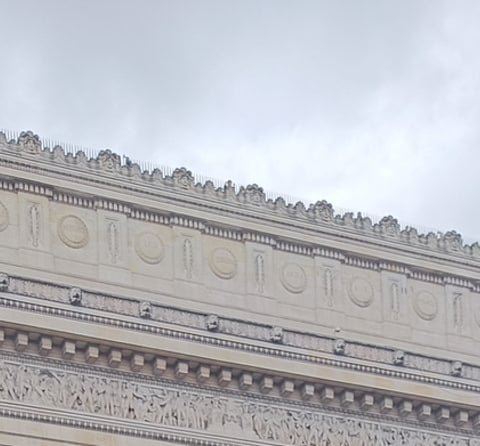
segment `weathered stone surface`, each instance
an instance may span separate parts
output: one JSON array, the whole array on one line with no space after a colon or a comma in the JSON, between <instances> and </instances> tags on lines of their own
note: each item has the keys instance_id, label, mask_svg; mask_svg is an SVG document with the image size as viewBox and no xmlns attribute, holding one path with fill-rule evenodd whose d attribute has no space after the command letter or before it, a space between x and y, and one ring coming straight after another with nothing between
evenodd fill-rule
<instances>
[{"instance_id":1,"label":"weathered stone surface","mask_svg":"<svg viewBox=\"0 0 480 446\"><path fill-rule=\"evenodd\" d=\"M376 221L350 212L339 216L326 200L308 206L270 199L258 184L235 188L231 182L219 187L208 181L202 184L185 168L175 169L170 176L161 171L143 172L139 166L106 149L90 159L84 153L66 154L60 146L49 150L33 132L24 132L10 142L0 133L0 347L5 356L0 363L0 414L12 421L1 437L20 434L27 422L64 424L66 437L71 425L116 436L119 445L127 435L138 443L153 441L198 444L283 444L312 446L421 445L478 446L480 375L480 245L466 245L457 232L419 234L414 228L403 228L392 215ZM57 437L51 433L39 436L47 445Z\"/></svg>"}]
</instances>

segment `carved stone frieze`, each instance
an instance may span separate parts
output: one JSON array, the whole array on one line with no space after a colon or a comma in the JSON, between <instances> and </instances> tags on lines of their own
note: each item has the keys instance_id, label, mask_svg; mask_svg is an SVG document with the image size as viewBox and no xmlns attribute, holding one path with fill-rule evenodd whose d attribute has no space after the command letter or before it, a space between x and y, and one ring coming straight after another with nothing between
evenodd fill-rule
<instances>
[{"instance_id":1,"label":"carved stone frieze","mask_svg":"<svg viewBox=\"0 0 480 446\"><path fill-rule=\"evenodd\" d=\"M264 341L272 341L272 330L270 326L244 321L234 320L229 318L166 307L155 303L138 301L97 293L86 290L81 290L81 308L98 310L128 316L143 316L142 306L147 305L151 309L148 313L152 321L163 322L202 330L207 328L208 330L249 339ZM71 289L66 287L3 275L7 278L3 290L17 295L37 298L66 304L71 303L70 297ZM282 329L282 345L321 352L330 353L334 351L335 337L330 337ZM375 346L350 340L345 343L344 350L345 356L354 359L360 359L382 364L395 364L394 355L395 349L382 346ZM444 359L429 357L411 352L405 352L403 367L445 375L450 375L451 369L451 361ZM476 381L480 381L480 367L467 364L463 364L463 376Z\"/></svg>"},{"instance_id":2,"label":"carved stone frieze","mask_svg":"<svg viewBox=\"0 0 480 446\"><path fill-rule=\"evenodd\" d=\"M119 419L131 424L136 422L210 433L231 438L256 440L303 446L383 446L387 445L478 446L474 435L434 431L426 424L420 429L409 425L400 426L370 418L335 413L313 406L288 406L261 399L192 388L191 386L176 386L166 382L132 379L116 373L102 374L35 364L26 365L8 358L0 359L0 401L4 404L24 403L36 408L46 408L105 416L110 420Z\"/></svg>"}]
</instances>

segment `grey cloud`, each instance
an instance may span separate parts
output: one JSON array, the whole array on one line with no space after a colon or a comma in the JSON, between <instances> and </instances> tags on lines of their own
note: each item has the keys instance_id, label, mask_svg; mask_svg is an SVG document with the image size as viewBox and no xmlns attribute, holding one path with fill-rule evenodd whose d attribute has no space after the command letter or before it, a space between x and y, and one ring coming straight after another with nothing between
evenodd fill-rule
<instances>
[{"instance_id":1,"label":"grey cloud","mask_svg":"<svg viewBox=\"0 0 480 446\"><path fill-rule=\"evenodd\" d=\"M480 5L477 1L266 1L145 1L1 0L0 50L2 55L0 78L0 126L19 130L30 128L43 135L92 147L108 147L136 158L173 166L184 165L200 173L243 183L255 182L269 189L312 200L325 198L336 205L381 215L392 214L403 220L447 230L453 228L480 239L477 207L480 105L480 63L478 58Z\"/></svg>"}]
</instances>

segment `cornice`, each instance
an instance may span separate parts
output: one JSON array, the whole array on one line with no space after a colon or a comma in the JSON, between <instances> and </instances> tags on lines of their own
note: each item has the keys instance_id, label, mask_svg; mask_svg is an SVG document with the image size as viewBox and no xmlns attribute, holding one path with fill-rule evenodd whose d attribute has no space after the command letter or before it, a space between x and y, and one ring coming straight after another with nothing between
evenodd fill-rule
<instances>
[{"instance_id":1,"label":"cornice","mask_svg":"<svg viewBox=\"0 0 480 446\"><path fill-rule=\"evenodd\" d=\"M253 376L254 380L267 384L259 391L255 385L244 387L246 371L225 382L221 378L226 370L220 369L215 383L201 376L207 366L201 365L191 371L189 362L175 361L171 357L162 369L155 374L123 369L119 364L107 367L92 362L81 364L65 360L65 347L63 347L64 359L39 357L30 354L0 352L0 372L7 378L15 373L22 374L25 383L32 372L34 377L41 373L54 377L59 384L68 376L86 384L96 379L106 384L115 380L121 386L127 385L135 392L173 391L190 398L211 398L242 405L266 409L280 410L289 415L297 413L302 416L321 416L340 421L345 417L358 419L357 423L378 423L382 425L397 425L399 429L409 430L420 429L438 433L470 436L480 429L480 412L449 405L433 405L429 402L398 398L376 392L367 392L335 387L312 385L311 394L305 392L305 384L300 397L284 392L291 383L284 380L278 383L271 377ZM40 400L31 401L9 394L8 381L5 381L0 398L0 413L11 416L28 408L33 413L41 412L43 407L49 410L50 416L75 416L80 419L95 415L90 421L102 421L108 425L124 419L125 426L166 428L165 423L145 422L138 419L89 410L85 405L75 408L62 407L61 394L56 393L58 400L54 408ZM184 431L179 424L173 432ZM111 351L99 355L111 357ZM247 439L254 440L256 436L247 435ZM210 432L215 437L219 432Z\"/></svg>"},{"instance_id":2,"label":"cornice","mask_svg":"<svg viewBox=\"0 0 480 446\"><path fill-rule=\"evenodd\" d=\"M271 364L261 370L257 365L244 368L241 361L235 364L210 363L202 356L197 358L189 346L186 350L191 359L165 358L161 353L133 344L129 346L102 339L91 339L91 335L85 334L77 338L71 333L54 330L59 324L47 322L48 330L39 326L24 326L25 317L14 318L5 312L8 308L72 321L70 332L77 322L142 333L174 341L191 343L256 355L260 357L291 361L337 369L339 373L333 372L332 377L340 376L343 372L399 380L394 388L401 389L400 382L412 383L414 390L406 398L410 401L421 401L422 397L418 392L418 385L432 386L457 392L480 393L480 386L474 380L456 376L448 378L426 371L418 372L409 367L399 367L358 359L358 353L369 354L368 346L359 346L355 360L355 344L342 340L330 341L335 353L339 341L343 342L345 356L318 352L311 352L285 345L272 344L277 340L272 337L271 342L252 340L220 333L208 333L209 315L200 316L206 324L205 330L182 327L150 320L146 321L129 317L120 317L99 311L82 311L81 307L58 304L54 307L36 302L30 298L10 299L1 297L0 303L5 309L3 324L5 328L0 334L7 338L3 348L9 347L21 351L28 351L37 355L50 355L54 350L53 338L59 344L57 356L67 359L79 358L78 351L82 351L80 359L88 363L95 362L103 356L102 364L117 368L126 359L132 370L150 370L150 374L164 373L170 364L174 375L184 377L192 373L200 380L198 368L202 363L207 380L212 375L217 376L216 385L223 387L231 382L242 388L241 380L244 375L248 375L247 387L254 385L260 393L274 392L294 398L312 398L316 387L337 389L337 397L341 398L342 392L338 393L338 388L356 388L351 378L345 377L343 386L336 378L325 379L316 374L303 378L298 373L291 376L288 371L279 371ZM448 367L449 372L456 375L464 373L471 367L455 361L450 363L443 361ZM375 379L369 384L365 383L358 388L368 387L376 394L383 392L377 387ZM435 400L424 402L436 408L443 401L440 396ZM400 397L398 393L389 394L384 389L383 393L392 399ZM278 328L270 328L269 333L278 334ZM406 358L414 359L415 355L401 353ZM425 363L434 364L436 360L426 359ZM192 361L195 365L191 369L186 361ZM393 356L394 361L399 358L397 350ZM473 403L464 403L471 410ZM28 330L33 332L32 337L27 334ZM426 390L429 395L433 395L432 390ZM358 396L350 402L357 403ZM288 391L282 390L282 386L287 386ZM258 364L255 359L251 364ZM179 351L177 346L174 351Z\"/></svg>"},{"instance_id":3,"label":"cornice","mask_svg":"<svg viewBox=\"0 0 480 446\"><path fill-rule=\"evenodd\" d=\"M330 337L288 330L282 328L164 306L156 303L116 297L83 290L27 280L2 275L2 284L7 283L9 293L0 293L0 307L47 315L74 321L79 321L108 326L174 339L219 347L224 349L242 351L273 358L280 358L364 373L470 392L480 393L480 366L461 362L456 358L442 359L384 346L373 345L344 339L340 336Z\"/></svg>"},{"instance_id":4,"label":"cornice","mask_svg":"<svg viewBox=\"0 0 480 446\"><path fill-rule=\"evenodd\" d=\"M87 209L99 209L123 214L132 219L173 227L182 227L197 230L207 235L237 241L252 242L269 246L276 250L311 257L322 257L337 260L344 264L359 268L377 271L382 270L399 273L420 281L439 284L451 284L469 289L480 294L480 272L470 264L457 261L454 265L461 274L454 274L445 272L451 270L442 263L431 263L418 265L412 258L410 262L400 261L389 261L382 258L383 251L374 251L368 256L352 252L346 248L342 249L333 248L309 242L299 242L287 236L275 235L266 232L241 229L237 227L200 218L164 211L163 212L141 207L132 203L128 203L101 197L67 191L25 180L0 178L0 189L12 192L24 192L44 196L53 201Z\"/></svg>"},{"instance_id":5,"label":"cornice","mask_svg":"<svg viewBox=\"0 0 480 446\"><path fill-rule=\"evenodd\" d=\"M150 171L142 171L139 165L128 161L122 162L120 156L108 150L100 151L97 156L88 158L83 152L67 153L58 145L52 149L44 146L39 137L31 132L22 132L16 140L7 141L4 134L0 132L0 165L6 166L17 171L36 172L46 178L66 178L79 184L101 184L105 190L117 189L159 198L163 200L188 203L188 206L265 222L271 224L298 228L313 234L318 233L334 239L355 241L374 246L378 249L393 249L443 261L478 267L480 259L480 244L465 245L460 235L456 232L420 234L413 228L401 228L396 219L390 216L373 223L370 218L352 214L336 215L332 206L323 200L307 207L302 203L288 204L280 197L274 200L267 199L262 187L251 185L237 189L229 181L222 187L215 187L211 181L196 183L192 173L184 168L174 170L170 176L157 169ZM298 243L294 247L309 256L312 247L301 247ZM125 203L126 208L122 212L131 213L130 205ZM283 247L289 241L275 241ZM138 209L139 214L147 210Z\"/></svg>"}]
</instances>

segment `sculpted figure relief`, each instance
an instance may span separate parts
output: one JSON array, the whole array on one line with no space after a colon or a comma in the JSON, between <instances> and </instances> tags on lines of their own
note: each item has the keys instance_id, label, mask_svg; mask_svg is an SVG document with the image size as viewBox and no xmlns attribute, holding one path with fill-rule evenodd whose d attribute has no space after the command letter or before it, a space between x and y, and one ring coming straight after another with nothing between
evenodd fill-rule
<instances>
[{"instance_id":1,"label":"sculpted figure relief","mask_svg":"<svg viewBox=\"0 0 480 446\"><path fill-rule=\"evenodd\" d=\"M472 439L451 437L436 433L419 432L405 428L397 428L372 422L314 412L233 398L213 395L190 389L169 388L143 384L115 377L107 377L53 370L33 366L21 365L0 360L0 400L13 401L36 405L53 407L152 423L181 428L213 432L227 436L279 442L283 444L303 446L378 446L396 445L443 446L472 446L478 444Z\"/></svg>"}]
</instances>

